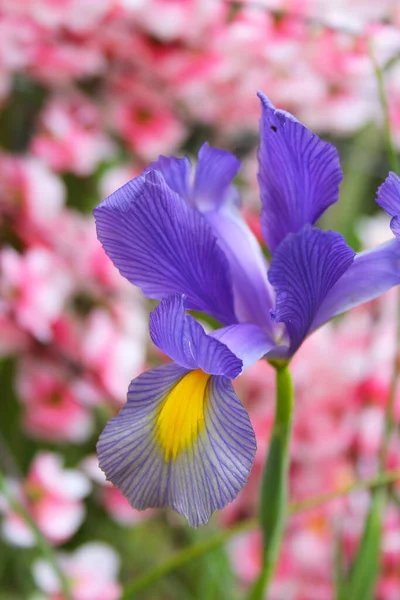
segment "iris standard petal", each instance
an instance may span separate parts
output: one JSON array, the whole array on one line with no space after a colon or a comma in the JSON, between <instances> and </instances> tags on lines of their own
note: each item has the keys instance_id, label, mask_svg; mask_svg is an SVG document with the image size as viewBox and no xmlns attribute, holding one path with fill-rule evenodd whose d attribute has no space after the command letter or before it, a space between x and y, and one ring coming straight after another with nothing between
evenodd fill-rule
<instances>
[{"instance_id":1,"label":"iris standard petal","mask_svg":"<svg viewBox=\"0 0 400 600\"><path fill-rule=\"evenodd\" d=\"M262 115L260 127L260 145L258 154L259 168L258 178L260 189L262 205L261 224L264 238L269 249L273 253L278 245L287 234L298 231L306 224L314 224L324 211L338 199L339 183L343 179L337 150L330 144L323 141L290 114L281 110L277 110L263 94L259 93L262 109Z\"/></svg>"},{"instance_id":2,"label":"iris standard petal","mask_svg":"<svg viewBox=\"0 0 400 600\"><path fill-rule=\"evenodd\" d=\"M263 327L273 336L274 330L274 324L270 316L270 311L273 305L274 292L268 281L267 270L267 262L255 237L243 219L236 207L232 205L217 210L208 212L203 214L210 225L229 263L233 290L235 314L240 322L251 322Z\"/></svg>"},{"instance_id":3,"label":"iris standard petal","mask_svg":"<svg viewBox=\"0 0 400 600\"><path fill-rule=\"evenodd\" d=\"M159 299L174 293L186 293L188 308L206 312L225 324L237 323L233 305L233 296L228 263L209 225L200 213L191 207L168 187L161 175L155 171L128 183L100 204L95 210L97 234L107 253L121 273L130 281L141 288L147 297Z\"/></svg>"},{"instance_id":4,"label":"iris standard petal","mask_svg":"<svg viewBox=\"0 0 400 600\"><path fill-rule=\"evenodd\" d=\"M221 375L234 379L242 370L242 361L224 344L206 334L202 327L193 317L185 314L185 297L181 295L172 295L163 300L150 315L150 333L152 340L159 348L180 365L188 369L200 369L208 374Z\"/></svg>"},{"instance_id":5,"label":"iris standard petal","mask_svg":"<svg viewBox=\"0 0 400 600\"><path fill-rule=\"evenodd\" d=\"M147 168L146 172L156 170L160 172L170 188L191 204L195 204L200 211L207 210L215 210L227 201L237 202L237 193L232 182L240 167L240 161L232 154L224 150L212 147L208 143L204 143L198 153L198 157L193 184L191 182L191 176L192 166L190 160L186 157L180 159L172 157L161 156Z\"/></svg>"},{"instance_id":6,"label":"iris standard petal","mask_svg":"<svg viewBox=\"0 0 400 600\"><path fill-rule=\"evenodd\" d=\"M242 370L246 369L272 350L276 344L268 334L262 328L250 323L243 323L214 330L210 335L224 344L232 351L235 356L242 360L243 364Z\"/></svg>"},{"instance_id":7,"label":"iris standard petal","mask_svg":"<svg viewBox=\"0 0 400 600\"><path fill-rule=\"evenodd\" d=\"M155 170L160 172L168 186L181 197L190 203L192 198L191 183L191 174L192 166L188 157L179 158L171 157L167 157L160 155L158 160L150 164L148 168L145 171L146 173Z\"/></svg>"},{"instance_id":8,"label":"iris standard petal","mask_svg":"<svg viewBox=\"0 0 400 600\"><path fill-rule=\"evenodd\" d=\"M225 201L231 197L230 190L233 178L235 177L240 167L240 162L235 156L228 152L217 148L211 147L208 143L204 143L199 151L193 188L193 198L199 210L214 210L219 208Z\"/></svg>"},{"instance_id":9,"label":"iris standard petal","mask_svg":"<svg viewBox=\"0 0 400 600\"><path fill-rule=\"evenodd\" d=\"M346 245L344 238L340 234L330 231L326 232L306 225L301 232L288 235L278 247L274 255L269 273L269 279L276 291L276 308L273 315L276 321L285 323L290 337L290 355L295 352L309 332L316 314L327 295L339 279L350 267L354 259L355 252Z\"/></svg>"},{"instance_id":10,"label":"iris standard petal","mask_svg":"<svg viewBox=\"0 0 400 600\"><path fill-rule=\"evenodd\" d=\"M234 499L246 482L253 463L256 447L255 437L247 414L234 392L231 383L227 378L208 375L199 370L189 372L173 363L144 373L131 383L128 394L128 401L119 414L108 423L100 437L97 447L100 465L109 480L113 482L127 498L132 506L137 509L169 506L186 517L193 527L206 523L214 510L223 508L226 504Z\"/></svg>"},{"instance_id":11,"label":"iris standard petal","mask_svg":"<svg viewBox=\"0 0 400 600\"><path fill-rule=\"evenodd\" d=\"M388 215L392 217L390 225L392 232L396 237L400 237L400 178L395 173L390 172L384 183L379 187L376 200L379 206L388 213Z\"/></svg>"},{"instance_id":12,"label":"iris standard petal","mask_svg":"<svg viewBox=\"0 0 400 600\"><path fill-rule=\"evenodd\" d=\"M188 202L194 204L211 226L229 263L233 288L235 314L240 322L253 322L265 328L273 335L274 325L270 317L270 310L273 304L273 292L267 278L267 264L259 245L255 237L240 214L235 196L235 188L231 183L241 163L228 152L204 144L200 149L193 188L189 191L190 162L186 159L180 159L161 157L149 167L160 171L168 185Z\"/></svg>"},{"instance_id":13,"label":"iris standard petal","mask_svg":"<svg viewBox=\"0 0 400 600\"><path fill-rule=\"evenodd\" d=\"M374 249L359 253L350 267L340 278L327 294L315 317L312 328L315 329L328 320L354 307L376 298L394 286L400 284L400 240L394 239Z\"/></svg>"}]
</instances>

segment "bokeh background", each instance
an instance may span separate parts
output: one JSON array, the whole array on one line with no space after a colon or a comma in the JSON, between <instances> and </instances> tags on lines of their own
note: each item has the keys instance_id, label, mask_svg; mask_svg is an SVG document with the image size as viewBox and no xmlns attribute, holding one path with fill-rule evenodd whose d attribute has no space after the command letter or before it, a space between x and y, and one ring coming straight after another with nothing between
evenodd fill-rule
<instances>
[{"instance_id":1,"label":"bokeh background","mask_svg":"<svg viewBox=\"0 0 400 600\"><path fill-rule=\"evenodd\" d=\"M249 411L258 441L257 459L248 484L236 500L200 530L190 530L181 518L168 511L135 512L103 477L95 458L95 442L105 423L124 403L129 382L145 369L165 359L151 344L147 332L149 303L113 269L96 238L92 209L102 198L133 177L160 154L194 156L204 140L235 153L243 161L237 184L242 194L244 215L260 240L256 155L260 109L255 93L258 89L338 147L344 172L340 202L329 210L322 225L341 231L356 250L371 247L391 237L388 219L376 210L375 193L389 171L378 91L371 53L384 73L393 140L400 150L400 3L396 0L258 0L250 3L215 0L0 0L0 469L8 492L0 494L0 600L65 600L57 577L31 526L18 514L8 496L12 495L29 513L69 582L73 600L117 600L129 583L172 556L256 515L259 479L267 448L274 407L274 373L265 361L252 366L236 383L238 394ZM375 475L395 349L396 292L392 292L319 330L300 350L293 363L296 403L291 475L291 499L298 502ZM334 600L337 573L350 562L359 539L369 501L368 491L360 491L291 517L281 558L269 596L270 600ZM134 597L140 600L234 600L242 595L260 567L260 538L254 530L230 536L226 543L162 577ZM400 599L400 488L392 486L384 520L378 600ZM400 468L400 446L396 431L391 443L387 468ZM396 397L396 414L400 416L400 397Z\"/></svg>"}]
</instances>

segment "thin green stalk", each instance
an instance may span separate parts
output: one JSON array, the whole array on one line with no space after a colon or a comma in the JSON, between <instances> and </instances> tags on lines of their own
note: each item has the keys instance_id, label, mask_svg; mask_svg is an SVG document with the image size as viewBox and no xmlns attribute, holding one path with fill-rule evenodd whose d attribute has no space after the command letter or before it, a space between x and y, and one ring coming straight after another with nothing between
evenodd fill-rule
<instances>
[{"instance_id":1,"label":"thin green stalk","mask_svg":"<svg viewBox=\"0 0 400 600\"><path fill-rule=\"evenodd\" d=\"M382 532L382 517L387 501L387 490L382 488L374 491L369 510L365 523L362 537L347 580L342 591L352 600L372 600L377 580L379 575ZM399 373L398 359L400 351L400 302L398 302L399 311L397 317L395 352L393 370L387 404L385 410L385 423L384 432L379 452L379 471L381 475L384 471L390 441L394 426L394 405ZM398 173L398 160L391 133L389 111L384 82L383 72L376 61L370 44L369 51L375 72L383 115L385 136L389 163L391 170Z\"/></svg>"},{"instance_id":2,"label":"thin green stalk","mask_svg":"<svg viewBox=\"0 0 400 600\"><path fill-rule=\"evenodd\" d=\"M383 72L376 60L370 42L369 45L369 53L371 61L373 65L378 88L378 93L383 115L385 139L386 143L389 164L392 171L399 174L399 166L398 159L391 132L389 108L385 88L384 77Z\"/></svg>"},{"instance_id":3,"label":"thin green stalk","mask_svg":"<svg viewBox=\"0 0 400 600\"><path fill-rule=\"evenodd\" d=\"M163 563L145 573L126 586L121 600L129 600L134 598L136 594L146 589L163 577L222 545L235 536L257 528L259 522L255 519L248 519L237 524L226 530L217 533L197 543L178 551ZM362 489L373 489L387 486L400 480L400 471L389 471L374 479L354 482L333 492L314 497L298 503L289 504L288 514L291 515L312 509L340 497Z\"/></svg>"},{"instance_id":4,"label":"thin green stalk","mask_svg":"<svg viewBox=\"0 0 400 600\"><path fill-rule=\"evenodd\" d=\"M374 491L372 496L371 503L365 524L362 538L355 558L351 566L348 580L343 587L344 597L350 600L373 600L376 583L379 574L380 566L380 553L382 537L382 516L386 503L387 490L383 487Z\"/></svg>"},{"instance_id":5,"label":"thin green stalk","mask_svg":"<svg viewBox=\"0 0 400 600\"><path fill-rule=\"evenodd\" d=\"M10 451L1 431L0 432L0 469L3 468L6 474L19 479L22 475L17 464L11 452Z\"/></svg>"},{"instance_id":6,"label":"thin green stalk","mask_svg":"<svg viewBox=\"0 0 400 600\"><path fill-rule=\"evenodd\" d=\"M263 552L262 567L260 575L249 595L249 600L258 600L264 598L275 569L283 537L288 511L288 482L289 448L291 432L293 405L293 388L290 373L287 366L276 367L276 402L275 417L267 460L264 469L264 473L261 487L260 510L260 525L263 536Z\"/></svg>"},{"instance_id":7,"label":"thin green stalk","mask_svg":"<svg viewBox=\"0 0 400 600\"><path fill-rule=\"evenodd\" d=\"M41 552L43 556L51 565L59 580L61 589L65 600L73 600L69 582L59 565L56 554L53 549L48 543L41 533L33 519L26 508L16 499L9 489L4 475L0 472L0 491L8 501L13 510L23 518L31 530L35 538L36 545Z\"/></svg>"},{"instance_id":8,"label":"thin green stalk","mask_svg":"<svg viewBox=\"0 0 400 600\"><path fill-rule=\"evenodd\" d=\"M247 531L256 527L257 523L256 520L249 520L240 523L233 528L221 531L210 537L175 553L163 563L136 579L125 588L120 600L124 600L133 599L137 593L149 587L165 575L217 548L221 546L234 535ZM231 532L234 528L234 533Z\"/></svg>"},{"instance_id":9,"label":"thin green stalk","mask_svg":"<svg viewBox=\"0 0 400 600\"><path fill-rule=\"evenodd\" d=\"M380 472L384 472L388 451L388 449L392 433L395 425L394 410L399 374L400 339L400 295L397 291L398 296L397 301L397 318L396 333L395 348L393 366L392 375L386 408L385 411L385 419L384 432L379 453L379 466Z\"/></svg>"}]
</instances>

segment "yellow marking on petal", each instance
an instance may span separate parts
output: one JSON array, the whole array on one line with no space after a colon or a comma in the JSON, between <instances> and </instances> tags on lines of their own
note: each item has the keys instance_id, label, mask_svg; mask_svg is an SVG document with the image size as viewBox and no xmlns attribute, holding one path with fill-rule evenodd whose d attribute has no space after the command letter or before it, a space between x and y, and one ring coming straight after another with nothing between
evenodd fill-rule
<instances>
[{"instance_id":1,"label":"yellow marking on petal","mask_svg":"<svg viewBox=\"0 0 400 600\"><path fill-rule=\"evenodd\" d=\"M165 460L175 459L181 451L190 447L199 434L205 428L204 413L206 398L206 391L209 375L198 369L187 374L176 384L163 401L156 423L156 437L164 453Z\"/></svg>"}]
</instances>

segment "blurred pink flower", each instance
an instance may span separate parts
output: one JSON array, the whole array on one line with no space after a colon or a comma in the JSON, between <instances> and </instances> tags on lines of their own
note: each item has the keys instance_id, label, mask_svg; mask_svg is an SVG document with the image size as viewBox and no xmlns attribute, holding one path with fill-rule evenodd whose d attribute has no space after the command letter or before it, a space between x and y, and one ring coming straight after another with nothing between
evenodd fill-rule
<instances>
[{"instance_id":1,"label":"blurred pink flower","mask_svg":"<svg viewBox=\"0 0 400 600\"><path fill-rule=\"evenodd\" d=\"M127 386L134 377L142 371L145 365L145 343L147 334L145 321L139 312L120 306L120 314L113 314L101 309L92 310L86 322L85 334L81 341L81 359L83 364L97 371L99 377L104 387L113 397L125 400Z\"/></svg>"},{"instance_id":2,"label":"blurred pink flower","mask_svg":"<svg viewBox=\"0 0 400 600\"><path fill-rule=\"evenodd\" d=\"M73 600L118 600L122 591L117 579L119 567L119 557L111 547L102 542L91 542L83 545L70 554L60 553L58 558L60 566L70 583ZM51 565L42 559L33 562L33 576L40 590L44 592L47 600L64 600L59 580Z\"/></svg>"},{"instance_id":3,"label":"blurred pink flower","mask_svg":"<svg viewBox=\"0 0 400 600\"><path fill-rule=\"evenodd\" d=\"M23 422L24 427L30 435L39 439L60 443L66 442L81 443L87 439L93 430L93 416L82 403L67 372L63 372L61 366L53 361L47 361L42 357L29 356L20 360L16 377L16 388L19 398L24 405Z\"/></svg>"},{"instance_id":4,"label":"blurred pink flower","mask_svg":"<svg viewBox=\"0 0 400 600\"><path fill-rule=\"evenodd\" d=\"M20 0L16 3L11 0L3 0L2 5L9 13L27 17L46 29L59 29L66 28L77 33L88 33L95 28L112 8L115 3L114 0L89 0L83 4L78 0L37 0L33 3L29 0Z\"/></svg>"},{"instance_id":5,"label":"blurred pink flower","mask_svg":"<svg viewBox=\"0 0 400 600\"><path fill-rule=\"evenodd\" d=\"M182 121L168 105L165 95L145 85L135 83L124 97L119 97L117 89L113 93L114 98L110 118L110 124L119 134L134 153L142 159L147 161L156 159L159 154L171 153L182 143L186 135L185 128Z\"/></svg>"},{"instance_id":6,"label":"blurred pink flower","mask_svg":"<svg viewBox=\"0 0 400 600\"><path fill-rule=\"evenodd\" d=\"M96 104L84 95L75 92L68 95L56 95L49 100L42 113L39 122L39 129L32 141L31 148L32 153L41 158L55 171L71 171L82 176L89 175L95 170L99 163L109 157L114 152L112 142L102 129L100 112Z\"/></svg>"},{"instance_id":7,"label":"blurred pink flower","mask_svg":"<svg viewBox=\"0 0 400 600\"><path fill-rule=\"evenodd\" d=\"M8 313L7 308L0 300L0 357L11 356L23 351L28 347L30 339L29 335L20 328L12 319Z\"/></svg>"},{"instance_id":8,"label":"blurred pink flower","mask_svg":"<svg viewBox=\"0 0 400 600\"><path fill-rule=\"evenodd\" d=\"M3 218L3 226L6 230L12 228L18 232L18 236L27 244L45 245L54 234L53 229L56 219L63 214L65 199L65 188L60 178L55 174L51 172L45 163L31 156L17 156L0 152L0 218Z\"/></svg>"},{"instance_id":9,"label":"blurred pink flower","mask_svg":"<svg viewBox=\"0 0 400 600\"><path fill-rule=\"evenodd\" d=\"M61 456L53 453L42 452L37 454L31 465L28 475L23 483L11 482L14 493L18 499L27 509L43 535L53 544L60 544L68 540L76 531L82 523L85 513L85 509L82 500L90 491L90 484L87 478L81 473L72 469L63 469ZM3 508L4 516L2 526L3 535L10 543L21 546L32 546L35 542L34 535L26 522L3 501Z\"/></svg>"},{"instance_id":10,"label":"blurred pink flower","mask_svg":"<svg viewBox=\"0 0 400 600\"><path fill-rule=\"evenodd\" d=\"M143 27L145 31L163 41L168 42L185 39L204 39L208 27L217 23L227 15L228 7L222 2L216 2L212 0L187 0L183 2L176 0L150 0L146 2L134 0L122 0L122 4L128 7L138 5L138 9L132 12L139 26ZM191 28L196 23L195 29Z\"/></svg>"},{"instance_id":11,"label":"blurred pink flower","mask_svg":"<svg viewBox=\"0 0 400 600\"><path fill-rule=\"evenodd\" d=\"M4 247L0 253L0 305L22 329L28 332L42 342L48 342L52 337L52 325L61 314L65 303L72 289L72 279L56 255L46 249L32 247L23 254L19 253L11 247Z\"/></svg>"}]
</instances>

